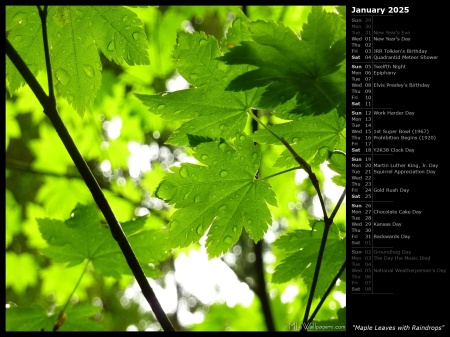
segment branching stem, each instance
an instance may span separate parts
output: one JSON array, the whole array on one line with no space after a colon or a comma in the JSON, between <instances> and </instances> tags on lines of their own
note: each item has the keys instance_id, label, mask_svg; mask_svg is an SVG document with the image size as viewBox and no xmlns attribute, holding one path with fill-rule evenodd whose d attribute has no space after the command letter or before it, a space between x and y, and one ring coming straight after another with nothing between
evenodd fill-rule
<instances>
[{"instance_id":1,"label":"branching stem","mask_svg":"<svg viewBox=\"0 0 450 337\"><path fill-rule=\"evenodd\" d=\"M309 318L309 314L314 296L315 291L317 284L326 244L329 230L333 222L333 220L346 194L345 188L338 203L334 209L331 217L328 217L323 196L321 192L319 182L311 167L292 147L284 138L277 135L255 115L248 110L249 115L267 130L287 148L294 158L307 173L317 193L324 216L324 229L315 268L313 279L306 307L301 331L305 331L306 323L310 320L312 320L316 313L313 314L312 318ZM274 174L277 175L288 171L289 170ZM334 286L335 280L329 288ZM323 298L324 300L328 294L327 292ZM318 305L317 312L321 305L321 304ZM266 179L271 176L263 178Z\"/></svg>"},{"instance_id":2,"label":"branching stem","mask_svg":"<svg viewBox=\"0 0 450 337\"><path fill-rule=\"evenodd\" d=\"M260 180L264 180L280 175L291 171L301 169L302 167L300 166L299 166L285 170L282 171L265 177L257 179Z\"/></svg>"},{"instance_id":3,"label":"branching stem","mask_svg":"<svg viewBox=\"0 0 450 337\"><path fill-rule=\"evenodd\" d=\"M149 303L155 315L162 327L166 331L174 331L173 327L162 308L141 267L120 225L102 191L84 159L78 150L66 127L58 113L52 99L47 96L42 88L23 60L11 44L6 37L6 53L15 66L21 74L43 107L45 113L49 118L72 159L90 191L95 201L102 212L110 228L112 235L119 245L128 264L141 288L143 294ZM47 50L46 55L50 55ZM50 61L45 61L49 64Z\"/></svg>"}]
</instances>

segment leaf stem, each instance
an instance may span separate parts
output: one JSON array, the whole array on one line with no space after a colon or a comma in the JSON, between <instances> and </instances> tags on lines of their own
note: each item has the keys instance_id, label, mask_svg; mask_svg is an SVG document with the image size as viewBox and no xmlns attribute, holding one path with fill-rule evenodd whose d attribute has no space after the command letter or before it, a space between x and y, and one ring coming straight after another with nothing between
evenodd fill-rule
<instances>
[{"instance_id":1,"label":"leaf stem","mask_svg":"<svg viewBox=\"0 0 450 337\"><path fill-rule=\"evenodd\" d=\"M44 6L43 11L40 6L37 6L41 22L43 36L44 50L46 65L48 85L49 97L52 102L52 106L53 104L56 108L56 100L54 92L53 81L51 70L50 53L49 49L48 40L47 26L46 22L48 11L48 6Z\"/></svg>"},{"instance_id":2,"label":"leaf stem","mask_svg":"<svg viewBox=\"0 0 450 337\"><path fill-rule=\"evenodd\" d=\"M264 178L260 178L257 180L263 180L271 178L276 176L279 175L286 173L290 171L297 170L303 168L300 166L299 166L285 170L282 171L265 177Z\"/></svg>"},{"instance_id":3,"label":"leaf stem","mask_svg":"<svg viewBox=\"0 0 450 337\"><path fill-rule=\"evenodd\" d=\"M143 294L149 303L155 315L162 327L166 331L174 331L173 327L162 308L141 267L122 229L102 191L84 159L78 150L66 127L58 113L56 108L51 99L47 96L42 88L23 60L11 44L6 37L6 53L25 80L44 108L44 113L48 116L60 138L84 180L100 210L101 210L109 226L113 237L118 243L128 264L141 288Z\"/></svg>"},{"instance_id":4,"label":"leaf stem","mask_svg":"<svg viewBox=\"0 0 450 337\"><path fill-rule=\"evenodd\" d=\"M281 141L281 138L277 135L266 125L255 115L250 111L247 111L250 117L257 121L258 123L266 129L276 138Z\"/></svg>"},{"instance_id":5,"label":"leaf stem","mask_svg":"<svg viewBox=\"0 0 450 337\"><path fill-rule=\"evenodd\" d=\"M70 303L70 300L74 294L80 283L83 277L87 270L88 266L91 261L89 260L87 260L86 264L73 290L69 296L67 300L67 301L62 309L63 312L65 312L69 303Z\"/></svg>"}]
</instances>

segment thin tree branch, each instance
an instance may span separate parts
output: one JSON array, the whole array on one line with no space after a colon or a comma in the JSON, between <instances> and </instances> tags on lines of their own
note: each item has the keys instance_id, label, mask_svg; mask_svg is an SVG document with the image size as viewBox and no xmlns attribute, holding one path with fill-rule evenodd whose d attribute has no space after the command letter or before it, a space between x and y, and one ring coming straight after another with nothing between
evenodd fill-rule
<instances>
[{"instance_id":1,"label":"thin tree branch","mask_svg":"<svg viewBox=\"0 0 450 337\"><path fill-rule=\"evenodd\" d=\"M262 239L254 245L254 250L256 259L255 262L256 280L257 288L255 286L256 294L260 300L265 321L267 330L271 332L275 331L275 326L273 316L271 310L269 298L267 294L267 288L266 284L264 266L262 245L264 240ZM258 127L258 122L256 119L252 119L252 130L253 132L257 131ZM252 115L256 116L257 113L257 109L252 109ZM259 171L258 169L257 178L259 175ZM246 9L245 5L243 9ZM256 142L253 144L257 144Z\"/></svg>"},{"instance_id":2,"label":"thin tree branch","mask_svg":"<svg viewBox=\"0 0 450 337\"><path fill-rule=\"evenodd\" d=\"M302 329L304 329L308 320L309 313L312 303L314 297L315 289L317 285L321 265L323 258L326 243L329 231L332 223L333 223L333 219L337 211L342 203L346 192L345 188L333 212L333 216L325 219L324 224L324 229L320 247L315 268L313 279L304 316L303 320Z\"/></svg>"},{"instance_id":3,"label":"thin tree branch","mask_svg":"<svg viewBox=\"0 0 450 337\"><path fill-rule=\"evenodd\" d=\"M44 6L43 11L40 6L37 6L39 14L41 21L42 31L43 35L44 49L46 65L48 84L49 99L52 101L52 105L56 107L56 100L54 92L53 81L52 73L51 72L50 51L48 43L48 39L47 26L46 22L48 11L48 6Z\"/></svg>"},{"instance_id":4,"label":"thin tree branch","mask_svg":"<svg viewBox=\"0 0 450 337\"><path fill-rule=\"evenodd\" d=\"M77 148L51 100L46 94L20 56L11 44L6 37L6 54L17 68L43 107L45 113L49 118L89 189L95 201L102 212L110 228L113 237L118 243L129 266L142 290L144 296L149 303L155 315L162 327L166 331L174 331L173 327L162 308L153 290L149 284L143 271L123 231L103 193L84 159Z\"/></svg>"},{"instance_id":5,"label":"thin tree branch","mask_svg":"<svg viewBox=\"0 0 450 337\"><path fill-rule=\"evenodd\" d=\"M262 246L264 241L262 240L258 241L254 246L256 261L255 259L256 279L257 284L262 286L256 287L256 293L259 298L261 303L262 309L265 319L267 330L271 332L275 331L275 326L271 310L269 298L267 292L266 282L265 277L264 270L263 251Z\"/></svg>"},{"instance_id":6,"label":"thin tree branch","mask_svg":"<svg viewBox=\"0 0 450 337\"><path fill-rule=\"evenodd\" d=\"M311 323L317 314L323 304L328 296L330 294L336 283L339 278L344 271L346 267L346 262L345 260L340 269L334 278L325 292L313 313L310 317L306 325L302 325L302 329L301 331L305 329L306 326L309 326L309 323Z\"/></svg>"}]
</instances>

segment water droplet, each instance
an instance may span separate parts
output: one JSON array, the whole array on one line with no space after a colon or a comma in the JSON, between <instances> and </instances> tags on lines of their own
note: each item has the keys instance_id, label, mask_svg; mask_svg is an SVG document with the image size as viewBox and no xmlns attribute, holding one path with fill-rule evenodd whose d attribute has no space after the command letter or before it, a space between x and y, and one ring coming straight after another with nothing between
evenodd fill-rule
<instances>
[{"instance_id":1,"label":"water droplet","mask_svg":"<svg viewBox=\"0 0 450 337\"><path fill-rule=\"evenodd\" d=\"M191 73L190 76L190 80L192 81L196 81L199 77L200 76L196 73Z\"/></svg>"},{"instance_id":2,"label":"water droplet","mask_svg":"<svg viewBox=\"0 0 450 337\"><path fill-rule=\"evenodd\" d=\"M57 70L56 71L56 77L61 84L63 85L67 85L70 81L70 75L64 69L60 68Z\"/></svg>"},{"instance_id":3,"label":"water droplet","mask_svg":"<svg viewBox=\"0 0 450 337\"><path fill-rule=\"evenodd\" d=\"M181 166L181 168L179 172L180 176L183 178L187 178L188 176L188 168L185 166Z\"/></svg>"},{"instance_id":4,"label":"water droplet","mask_svg":"<svg viewBox=\"0 0 450 337\"><path fill-rule=\"evenodd\" d=\"M227 208L227 206L225 205L223 205L219 207L219 212L222 212L226 210Z\"/></svg>"},{"instance_id":5,"label":"water droplet","mask_svg":"<svg viewBox=\"0 0 450 337\"><path fill-rule=\"evenodd\" d=\"M199 195L196 195L194 198L194 203L196 203L200 202L201 199Z\"/></svg>"},{"instance_id":6,"label":"water droplet","mask_svg":"<svg viewBox=\"0 0 450 337\"><path fill-rule=\"evenodd\" d=\"M84 65L83 68L84 72L89 78L93 78L95 74L93 67L90 65Z\"/></svg>"},{"instance_id":7,"label":"water droplet","mask_svg":"<svg viewBox=\"0 0 450 337\"><path fill-rule=\"evenodd\" d=\"M157 109L160 110L165 108L167 106L165 104L161 104L157 106Z\"/></svg>"},{"instance_id":8,"label":"water droplet","mask_svg":"<svg viewBox=\"0 0 450 337\"><path fill-rule=\"evenodd\" d=\"M230 244L234 241L233 240L231 236L226 236L224 239L224 243L229 244Z\"/></svg>"},{"instance_id":9,"label":"water droplet","mask_svg":"<svg viewBox=\"0 0 450 337\"><path fill-rule=\"evenodd\" d=\"M237 226L233 226L232 230L235 234L236 233L238 229Z\"/></svg>"},{"instance_id":10,"label":"water droplet","mask_svg":"<svg viewBox=\"0 0 450 337\"><path fill-rule=\"evenodd\" d=\"M228 171L227 170L223 170L220 172L220 176L223 178L227 176L228 175Z\"/></svg>"},{"instance_id":11,"label":"water droplet","mask_svg":"<svg viewBox=\"0 0 450 337\"><path fill-rule=\"evenodd\" d=\"M187 200L189 198L190 194L190 192L189 192L185 194L184 199L185 200Z\"/></svg>"},{"instance_id":12,"label":"water droplet","mask_svg":"<svg viewBox=\"0 0 450 337\"><path fill-rule=\"evenodd\" d=\"M251 225L252 224L252 220L248 220L247 223L247 225Z\"/></svg>"},{"instance_id":13,"label":"water droplet","mask_svg":"<svg viewBox=\"0 0 450 337\"><path fill-rule=\"evenodd\" d=\"M220 126L220 130L224 130L226 126L223 124L221 125Z\"/></svg>"},{"instance_id":14,"label":"water droplet","mask_svg":"<svg viewBox=\"0 0 450 337\"><path fill-rule=\"evenodd\" d=\"M227 144L225 143L220 143L219 145L219 149L223 151L225 151L227 148Z\"/></svg>"},{"instance_id":15,"label":"water droplet","mask_svg":"<svg viewBox=\"0 0 450 337\"><path fill-rule=\"evenodd\" d=\"M242 135L238 138L242 141L244 141L246 137L244 136L246 135Z\"/></svg>"},{"instance_id":16,"label":"water droplet","mask_svg":"<svg viewBox=\"0 0 450 337\"><path fill-rule=\"evenodd\" d=\"M199 45L202 46L206 45L208 42L206 39L203 38L199 40Z\"/></svg>"},{"instance_id":17,"label":"water droplet","mask_svg":"<svg viewBox=\"0 0 450 337\"><path fill-rule=\"evenodd\" d=\"M204 160L208 159L208 155L206 154L202 154L201 157L202 160Z\"/></svg>"},{"instance_id":18,"label":"water droplet","mask_svg":"<svg viewBox=\"0 0 450 337\"><path fill-rule=\"evenodd\" d=\"M196 230L196 232L200 237L203 233L203 226L201 225L199 225Z\"/></svg>"},{"instance_id":19,"label":"water droplet","mask_svg":"<svg viewBox=\"0 0 450 337\"><path fill-rule=\"evenodd\" d=\"M115 49L115 43L113 39L108 45L107 48L108 51L114 51Z\"/></svg>"},{"instance_id":20,"label":"water droplet","mask_svg":"<svg viewBox=\"0 0 450 337\"><path fill-rule=\"evenodd\" d=\"M132 36L134 40L138 40L141 36L142 35L138 32L134 32L132 35Z\"/></svg>"},{"instance_id":21,"label":"water droplet","mask_svg":"<svg viewBox=\"0 0 450 337\"><path fill-rule=\"evenodd\" d=\"M13 20L19 24L24 24L24 20L25 20L27 14L23 12L18 12L18 13L14 15Z\"/></svg>"},{"instance_id":22,"label":"water droplet","mask_svg":"<svg viewBox=\"0 0 450 337\"><path fill-rule=\"evenodd\" d=\"M294 137L292 140L293 143L298 143L299 142L299 138L298 137Z\"/></svg>"},{"instance_id":23,"label":"water droplet","mask_svg":"<svg viewBox=\"0 0 450 337\"><path fill-rule=\"evenodd\" d=\"M128 20L128 16L126 15L122 17L122 21L124 21L124 22Z\"/></svg>"}]
</instances>

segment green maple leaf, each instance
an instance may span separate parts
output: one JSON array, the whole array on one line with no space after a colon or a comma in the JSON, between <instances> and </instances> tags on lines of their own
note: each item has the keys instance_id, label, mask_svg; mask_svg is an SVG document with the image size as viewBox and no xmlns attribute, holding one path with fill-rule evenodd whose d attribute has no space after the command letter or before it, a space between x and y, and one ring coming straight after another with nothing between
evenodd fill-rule
<instances>
[{"instance_id":1,"label":"green maple leaf","mask_svg":"<svg viewBox=\"0 0 450 337\"><path fill-rule=\"evenodd\" d=\"M122 252L107 226L101 226L99 216L96 208L92 206L77 205L69 219L64 222L50 219L38 219L38 225L43 237L50 246L43 251L56 262L65 263L70 267L81 263L87 259L93 263L95 269L103 274L118 277L122 274L127 274L131 273ZM123 223L122 227L141 265L146 272L153 276L157 275L156 270L150 268L148 264L158 262L166 257L165 241L166 237L163 231L142 229L147 218L142 217L131 221Z\"/></svg>"},{"instance_id":2,"label":"green maple leaf","mask_svg":"<svg viewBox=\"0 0 450 337\"><path fill-rule=\"evenodd\" d=\"M344 153L338 152L330 152L330 155L328 159L329 164L328 165L329 168L339 174L337 175L336 175L331 178L334 183L339 186L345 187L346 185L346 156Z\"/></svg>"},{"instance_id":3,"label":"green maple leaf","mask_svg":"<svg viewBox=\"0 0 450 337\"><path fill-rule=\"evenodd\" d=\"M252 239L257 241L262 238L272 220L267 204L276 205L276 200L274 192L266 181L254 178L260 165L261 155L259 147L254 145L250 138L240 133L236 138L234 147L230 144L222 140L202 143L196 146L195 158L204 165L183 164L179 167L172 168L173 173L166 176L156 190L156 195L177 208L170 223L169 232L169 244L175 247L185 247L192 243L197 241L208 231L206 243L207 252L210 257L218 256L232 247L238 240L244 227Z\"/></svg>"},{"instance_id":4,"label":"green maple leaf","mask_svg":"<svg viewBox=\"0 0 450 337\"><path fill-rule=\"evenodd\" d=\"M280 237L274 244L277 247L290 255L283 260L276 268L272 278L272 282L277 283L282 283L287 282L293 278L298 276L302 277L306 285L311 289L312 282L323 233L324 221L310 221L312 230L296 230ZM316 298L322 296L345 261L346 251L345 238L340 237L336 226L332 225L328 235L318 280L314 296Z\"/></svg>"},{"instance_id":5,"label":"green maple leaf","mask_svg":"<svg viewBox=\"0 0 450 337\"><path fill-rule=\"evenodd\" d=\"M325 114L299 117L294 121L274 125L269 128L279 136L284 138L301 157L313 165L318 165L328 159L329 152L336 149L345 150L345 145L346 141L345 134L346 123L344 118L339 116L335 110ZM279 140L274 137L266 130L259 130L253 136L254 140L261 143L280 144ZM284 150L276 162L274 166L285 167L290 167L298 165L288 150Z\"/></svg>"},{"instance_id":6,"label":"green maple leaf","mask_svg":"<svg viewBox=\"0 0 450 337\"><path fill-rule=\"evenodd\" d=\"M92 104L100 87L102 66L100 60L98 49L108 58L118 64L149 64L148 51L148 42L140 20L135 13L128 9L120 6L49 6L47 19L48 37L53 80L54 85L59 94L69 102L81 116ZM45 69L45 62L41 23L36 7L26 6L8 6L6 11L7 15L7 37L35 75ZM8 58L7 61L7 80L10 92L14 92L25 83L23 79Z\"/></svg>"},{"instance_id":7,"label":"green maple leaf","mask_svg":"<svg viewBox=\"0 0 450 337\"><path fill-rule=\"evenodd\" d=\"M57 320L60 308L56 307L53 313L49 314L44 308L38 305L36 305L29 307L12 307L6 310L6 331L52 331ZM89 319L91 317L98 313L101 309L92 305L80 304L75 305L69 305L66 310L67 319L62 324L58 331L98 331L102 330L99 322Z\"/></svg>"},{"instance_id":8,"label":"green maple leaf","mask_svg":"<svg viewBox=\"0 0 450 337\"><path fill-rule=\"evenodd\" d=\"M322 10L320 6L313 6L307 22L303 26L300 39L292 30L281 23L260 21L247 23L251 39L247 41L243 41L219 59L228 64L246 64L256 66L257 68L239 76L232 80L227 89L235 91L242 90L248 90L255 87L267 87L258 106L265 108L274 108L294 98L298 101L292 108L292 112L303 115L328 113L331 109L338 109L340 115L345 116L345 53L346 49L345 28L345 22L342 17Z\"/></svg>"},{"instance_id":9,"label":"green maple leaf","mask_svg":"<svg viewBox=\"0 0 450 337\"><path fill-rule=\"evenodd\" d=\"M190 144L187 135L197 135L217 139L221 138L228 140L244 130L248 118L247 111L256 106L264 89L256 88L240 92L233 92L224 90L233 78L254 68L247 65L229 66L216 59L223 54L217 41L213 36L209 36L202 32L187 33L181 31L177 37L177 44L173 54L177 70L186 80L192 84L194 88L168 93L162 93L158 95L151 95L135 94L151 112L169 120L183 121L182 125L170 137L166 143L182 146ZM227 41L234 41L246 35L245 26L241 24L241 18L239 18L228 31L229 40L222 41L222 45L226 50Z\"/></svg>"}]
</instances>

